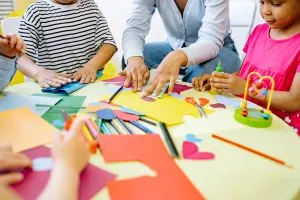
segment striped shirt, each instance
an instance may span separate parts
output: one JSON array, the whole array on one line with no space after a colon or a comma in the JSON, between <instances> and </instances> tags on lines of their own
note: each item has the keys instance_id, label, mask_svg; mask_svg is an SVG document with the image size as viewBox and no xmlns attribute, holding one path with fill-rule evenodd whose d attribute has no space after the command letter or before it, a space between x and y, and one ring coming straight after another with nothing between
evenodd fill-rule
<instances>
[{"instance_id":1,"label":"striped shirt","mask_svg":"<svg viewBox=\"0 0 300 200\"><path fill-rule=\"evenodd\" d=\"M76 3L71 5L63 5L57 4L49 0L38 0L30 6L22 18L19 31L20 36L24 39L27 47L26 54L39 66L49 70L52 70L58 73L65 73L70 74L74 73L84 66L98 51L102 44L110 44L116 46L114 39L111 33L105 18L93 0L80 0Z\"/></svg>"}]
</instances>

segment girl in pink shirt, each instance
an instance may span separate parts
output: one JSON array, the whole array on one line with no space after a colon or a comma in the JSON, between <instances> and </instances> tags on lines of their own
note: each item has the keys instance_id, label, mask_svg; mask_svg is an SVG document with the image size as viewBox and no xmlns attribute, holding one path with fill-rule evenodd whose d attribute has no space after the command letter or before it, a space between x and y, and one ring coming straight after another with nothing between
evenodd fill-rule
<instances>
[{"instance_id":1,"label":"girl in pink shirt","mask_svg":"<svg viewBox=\"0 0 300 200\"><path fill-rule=\"evenodd\" d=\"M214 72L213 77L206 75L194 79L193 84L195 88L202 91L208 89L211 84L219 92L232 93L236 95L243 95L247 77L250 72L256 71L263 75L267 75L273 77L275 81L275 89L271 104L271 111L278 116L295 129L300 137L300 0L261 0L260 12L262 16L267 23L257 26L249 37L244 49L246 56L240 71L233 74L221 73ZM265 106L265 97L250 94L250 100L262 106ZM210 84L202 84L209 79Z\"/></svg>"}]
</instances>

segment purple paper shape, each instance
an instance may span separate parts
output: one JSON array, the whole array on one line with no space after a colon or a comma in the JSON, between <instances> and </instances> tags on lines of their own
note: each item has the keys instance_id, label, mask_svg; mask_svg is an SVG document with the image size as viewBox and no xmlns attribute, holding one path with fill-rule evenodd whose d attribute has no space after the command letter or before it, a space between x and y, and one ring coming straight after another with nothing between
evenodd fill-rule
<instances>
[{"instance_id":1,"label":"purple paper shape","mask_svg":"<svg viewBox=\"0 0 300 200\"><path fill-rule=\"evenodd\" d=\"M103 188L105 187L107 182L115 179L115 175L97 167L93 165L88 164L84 171L81 173L80 177L79 200L86 200L90 199ZM33 200L37 198L46 185L50 176L50 171L42 171L36 172L30 169L26 169L23 171L24 179L21 183L16 184L12 186L15 191L25 200ZM42 146L22 152L32 159L43 157L51 157L51 153L50 149Z\"/></svg>"},{"instance_id":2,"label":"purple paper shape","mask_svg":"<svg viewBox=\"0 0 300 200\"><path fill-rule=\"evenodd\" d=\"M194 87L192 87L187 85L180 84L176 84L175 82L174 87L172 92L175 93L180 94L182 92L190 89ZM168 93L168 91L167 89L165 93Z\"/></svg>"},{"instance_id":3,"label":"purple paper shape","mask_svg":"<svg viewBox=\"0 0 300 200\"><path fill-rule=\"evenodd\" d=\"M155 99L150 97L145 96L140 98L144 100L144 101L151 102L155 102L156 100Z\"/></svg>"},{"instance_id":4,"label":"purple paper shape","mask_svg":"<svg viewBox=\"0 0 300 200\"><path fill-rule=\"evenodd\" d=\"M220 103L217 103L209 105L213 108L221 108L226 109L226 106L224 104Z\"/></svg>"}]
</instances>

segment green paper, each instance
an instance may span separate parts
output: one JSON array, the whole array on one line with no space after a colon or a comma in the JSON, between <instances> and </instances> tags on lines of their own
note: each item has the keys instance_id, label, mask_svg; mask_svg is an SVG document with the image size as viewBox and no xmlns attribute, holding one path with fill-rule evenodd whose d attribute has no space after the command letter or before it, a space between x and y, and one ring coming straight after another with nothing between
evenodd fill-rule
<instances>
[{"instance_id":1,"label":"green paper","mask_svg":"<svg viewBox=\"0 0 300 200\"><path fill-rule=\"evenodd\" d=\"M65 121L62 112L65 111L68 115L73 114L77 114L80 109L78 108L82 106L82 105L85 100L86 96L59 96L62 98L59 102L43 115L42 116L43 120L44 119L51 124L53 124L53 121L58 120L60 120ZM56 96L58 95L48 94L33 94L36 96ZM62 130L63 128L64 127L56 126L56 128ZM61 108L61 107L65 107L66 108Z\"/></svg>"}]
</instances>

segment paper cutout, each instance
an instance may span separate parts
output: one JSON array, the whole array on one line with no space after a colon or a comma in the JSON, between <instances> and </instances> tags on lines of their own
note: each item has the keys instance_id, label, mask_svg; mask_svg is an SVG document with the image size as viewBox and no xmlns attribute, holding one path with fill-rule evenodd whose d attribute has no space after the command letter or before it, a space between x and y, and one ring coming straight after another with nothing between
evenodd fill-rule
<instances>
[{"instance_id":1,"label":"paper cutout","mask_svg":"<svg viewBox=\"0 0 300 200\"><path fill-rule=\"evenodd\" d=\"M110 121L116 117L115 113L110 109L101 109L103 110L98 110L96 113L98 117L98 118Z\"/></svg>"},{"instance_id":2,"label":"paper cutout","mask_svg":"<svg viewBox=\"0 0 300 200\"><path fill-rule=\"evenodd\" d=\"M184 141L183 144L182 150L183 152L182 154L185 159L196 160L209 160L214 159L215 155L213 153L207 152L200 152L197 145L193 143L188 141Z\"/></svg>"},{"instance_id":3,"label":"paper cutout","mask_svg":"<svg viewBox=\"0 0 300 200\"><path fill-rule=\"evenodd\" d=\"M205 98L199 98L200 105L202 106L206 106L209 102L209 100Z\"/></svg>"},{"instance_id":4,"label":"paper cutout","mask_svg":"<svg viewBox=\"0 0 300 200\"><path fill-rule=\"evenodd\" d=\"M179 99L184 100L184 97L177 93L171 93L171 97L172 96Z\"/></svg>"},{"instance_id":5,"label":"paper cutout","mask_svg":"<svg viewBox=\"0 0 300 200\"><path fill-rule=\"evenodd\" d=\"M108 181L112 181L116 176L108 172L99 168L89 164L86 168L81 174L80 178L79 199L82 200L86 200L90 199L104 187ZM43 189L45 187L50 175L50 171L41 171L37 172L27 169L24 172L24 181L20 183L12 186L19 194L23 199L30 200L37 199L38 196ZM44 157L51 157L51 153L49 148L44 147L38 147L24 152L29 158L33 159Z\"/></svg>"},{"instance_id":6,"label":"paper cutout","mask_svg":"<svg viewBox=\"0 0 300 200\"><path fill-rule=\"evenodd\" d=\"M32 148L40 145L47 144L53 141L53 133L57 131L56 129L44 120L42 119L36 114L31 111L27 108L23 107L24 108L20 108L2 112L0 112L0 141L5 144L12 144L14 151L18 152L24 150Z\"/></svg>"},{"instance_id":7,"label":"paper cutout","mask_svg":"<svg viewBox=\"0 0 300 200\"><path fill-rule=\"evenodd\" d=\"M118 118L119 118L125 121L135 121L139 120L139 117L137 115L133 115L128 113L120 112L122 111L115 110L114 112Z\"/></svg>"},{"instance_id":8,"label":"paper cutout","mask_svg":"<svg viewBox=\"0 0 300 200\"><path fill-rule=\"evenodd\" d=\"M240 106L242 99L241 99L237 97L229 97L220 95L216 95L216 101L219 103L225 104L226 106L230 106L235 108L240 107ZM258 107L254 104L248 101L247 106L249 108L255 108Z\"/></svg>"},{"instance_id":9,"label":"paper cutout","mask_svg":"<svg viewBox=\"0 0 300 200\"><path fill-rule=\"evenodd\" d=\"M160 136L156 135L113 135L109 136L103 135L99 135L99 142L104 158L107 162L136 161L142 162L156 172L157 176L145 176L124 180L108 182L108 187L111 200L166 200L164 199L181 200L185 199L194 200L200 200L204 198L196 188L192 184L177 165L171 157L161 141Z\"/></svg>"},{"instance_id":10,"label":"paper cutout","mask_svg":"<svg viewBox=\"0 0 300 200\"><path fill-rule=\"evenodd\" d=\"M60 98L62 97L57 97L33 96L21 95L14 93L5 93L5 97L1 99L0 100L0 111L5 111L10 109L14 109L22 107L27 107L32 111L41 116L45 113L53 106L62 99ZM45 106L43 107L37 107L36 104L40 104Z\"/></svg>"},{"instance_id":11,"label":"paper cutout","mask_svg":"<svg viewBox=\"0 0 300 200\"><path fill-rule=\"evenodd\" d=\"M151 97L148 97L144 96L146 97L141 97L141 99L148 102L152 102L157 101L155 99Z\"/></svg>"},{"instance_id":12,"label":"paper cutout","mask_svg":"<svg viewBox=\"0 0 300 200\"><path fill-rule=\"evenodd\" d=\"M186 135L186 140L190 142L201 142L202 140L201 139L196 137L194 134L190 133Z\"/></svg>"},{"instance_id":13,"label":"paper cutout","mask_svg":"<svg viewBox=\"0 0 300 200\"><path fill-rule=\"evenodd\" d=\"M42 171L47 171L51 170L52 166L53 166L53 162L52 158L48 157L39 157L41 158L37 158L33 160L32 161L32 165L33 171L37 171L35 172Z\"/></svg>"},{"instance_id":14,"label":"paper cutout","mask_svg":"<svg viewBox=\"0 0 300 200\"><path fill-rule=\"evenodd\" d=\"M226 109L226 106L224 104L220 103L215 103L217 104L211 104L210 106L213 108L221 108Z\"/></svg>"},{"instance_id":15,"label":"paper cutout","mask_svg":"<svg viewBox=\"0 0 300 200\"><path fill-rule=\"evenodd\" d=\"M199 117L199 113L196 107L182 100L173 97L165 94L162 98L158 98L155 102L147 102L141 99L138 94L130 91L125 91L119 93L117 97L113 101L113 103L135 110L137 110L142 113L151 118L158 121L164 122L168 125L172 125L179 124L183 122L183 115L192 115L195 117ZM208 114L209 110L206 110L207 115ZM109 99L109 96L105 98Z\"/></svg>"},{"instance_id":16,"label":"paper cutout","mask_svg":"<svg viewBox=\"0 0 300 200\"><path fill-rule=\"evenodd\" d=\"M127 108L125 108L121 106L120 109L120 111L130 114L141 116L143 116L145 115L141 113Z\"/></svg>"},{"instance_id":17,"label":"paper cutout","mask_svg":"<svg viewBox=\"0 0 300 200\"><path fill-rule=\"evenodd\" d=\"M43 88L41 91L45 93L50 93L64 95L68 95L88 85L89 84L82 84L78 81L79 82L75 82L69 83L58 88L55 87ZM102 75L102 71L98 71L97 74L97 79L101 77Z\"/></svg>"},{"instance_id":18,"label":"paper cutout","mask_svg":"<svg viewBox=\"0 0 300 200\"><path fill-rule=\"evenodd\" d=\"M52 125L56 127L63 128L65 124L65 122L61 120L54 120L52 123Z\"/></svg>"},{"instance_id":19,"label":"paper cutout","mask_svg":"<svg viewBox=\"0 0 300 200\"><path fill-rule=\"evenodd\" d=\"M108 62L104 67L103 72L102 70L103 75L98 79L100 80L104 80L109 79L115 77L117 72L116 67L112 62Z\"/></svg>"},{"instance_id":20,"label":"paper cutout","mask_svg":"<svg viewBox=\"0 0 300 200\"><path fill-rule=\"evenodd\" d=\"M110 83L120 86L122 86L124 84L126 77L124 76L119 76L109 79L103 80L103 82ZM131 83L130 86L127 87L132 87L132 85Z\"/></svg>"},{"instance_id":21,"label":"paper cutout","mask_svg":"<svg viewBox=\"0 0 300 200\"><path fill-rule=\"evenodd\" d=\"M179 84L175 83L174 86L174 88L172 92L175 93L180 94L182 92L193 88L194 87L182 84Z\"/></svg>"}]
</instances>

